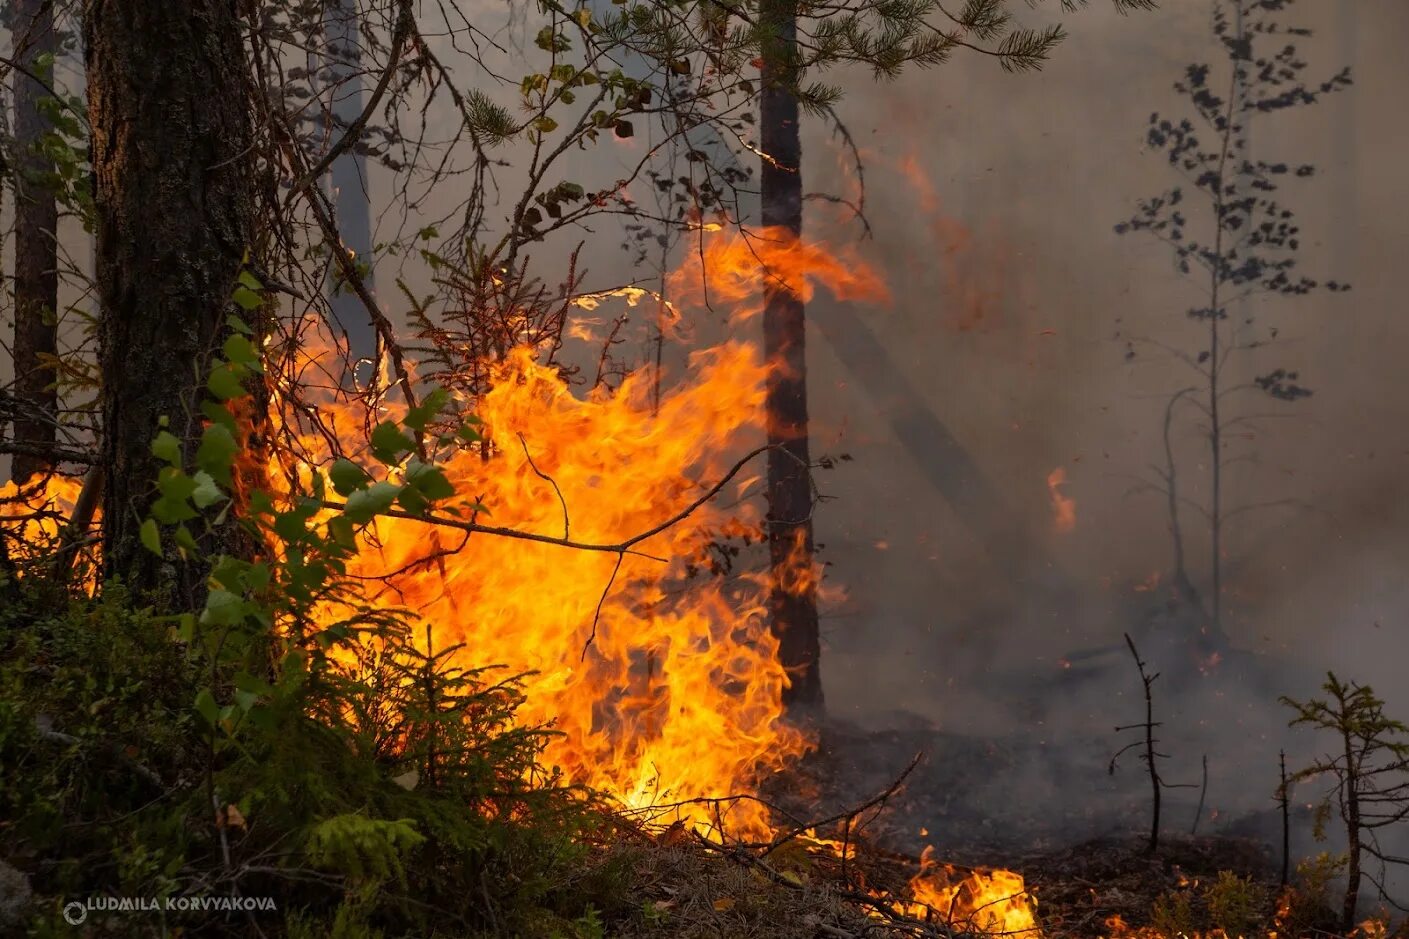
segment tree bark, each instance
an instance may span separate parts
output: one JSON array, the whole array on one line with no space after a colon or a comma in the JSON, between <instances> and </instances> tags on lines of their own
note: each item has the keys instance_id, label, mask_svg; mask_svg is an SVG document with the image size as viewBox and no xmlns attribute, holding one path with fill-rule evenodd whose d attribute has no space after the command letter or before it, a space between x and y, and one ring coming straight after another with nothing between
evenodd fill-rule
<instances>
[{"instance_id":1,"label":"tree bark","mask_svg":"<svg viewBox=\"0 0 1409 939\"><path fill-rule=\"evenodd\" d=\"M251 120L246 91L247 73L235 0L132 3L119 0L86 0L83 23L96 195L98 281L103 424L102 461L106 479L103 506L104 574L121 577L137 592L179 598L182 588L197 592L204 579L195 562L173 573L139 543L139 529L148 512L160 463L149 449L163 416L171 431L186 442L188 459L202 427L199 409L209 357L219 346L231 294L251 239L255 194Z\"/></svg>"},{"instance_id":2,"label":"tree bark","mask_svg":"<svg viewBox=\"0 0 1409 939\"><path fill-rule=\"evenodd\" d=\"M766 385L766 413L769 450L767 468L768 536L773 583L769 600L771 627L780 644L780 658L791 679L783 700L792 709L821 707L823 699L819 668L820 648L816 585L809 576L800 584L787 573L795 563L795 552L801 550L810 564L814 549L807 404L804 306L799 296L773 278L766 283L763 322L765 358L771 365ZM760 125L762 151L761 210L763 226L797 240L802 228L801 150L798 103L793 91L792 63L796 55L796 10L791 0L766 0L760 12L774 32L762 51Z\"/></svg>"},{"instance_id":3,"label":"tree bark","mask_svg":"<svg viewBox=\"0 0 1409 939\"><path fill-rule=\"evenodd\" d=\"M19 407L14 426L14 440L40 450L55 443L58 400L54 367L42 363L40 357L57 353L56 315L58 304L57 241L58 214L55 193L47 178L53 168L40 149L41 138L50 125L39 106L49 89L17 68L13 73L13 95L15 103L15 151L17 155L14 287L15 323L13 353L15 373L15 397ZM42 73L38 58L57 53L53 0L16 0L14 11L15 58L31 73ZM12 478L19 483L45 471L51 462L33 451L13 455Z\"/></svg>"}]
</instances>

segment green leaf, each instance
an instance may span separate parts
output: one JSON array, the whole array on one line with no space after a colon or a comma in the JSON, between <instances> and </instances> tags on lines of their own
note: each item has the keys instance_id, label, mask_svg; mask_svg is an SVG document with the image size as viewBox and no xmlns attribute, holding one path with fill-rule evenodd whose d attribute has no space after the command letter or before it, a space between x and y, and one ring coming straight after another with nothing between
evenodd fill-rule
<instances>
[{"instance_id":1,"label":"green leaf","mask_svg":"<svg viewBox=\"0 0 1409 939\"><path fill-rule=\"evenodd\" d=\"M174 539L178 546L193 554L198 552L199 548L190 530L184 525L178 525L175 530Z\"/></svg>"},{"instance_id":2,"label":"green leaf","mask_svg":"<svg viewBox=\"0 0 1409 939\"><path fill-rule=\"evenodd\" d=\"M393 465L398 462L402 456L414 448L414 442L405 435L394 422L387 421L378 425L371 434L370 442L374 456L381 462L388 465Z\"/></svg>"},{"instance_id":3,"label":"green leaf","mask_svg":"<svg viewBox=\"0 0 1409 939\"><path fill-rule=\"evenodd\" d=\"M180 471L166 466L159 475L158 486L163 495L152 503L151 514L159 522L170 525L196 518L199 513L190 504L188 500L195 489L195 481Z\"/></svg>"},{"instance_id":4,"label":"green leaf","mask_svg":"<svg viewBox=\"0 0 1409 939\"><path fill-rule=\"evenodd\" d=\"M151 444L151 451L153 455L175 467L179 467L182 461L181 446L180 440L168 431L161 430Z\"/></svg>"},{"instance_id":5,"label":"green leaf","mask_svg":"<svg viewBox=\"0 0 1409 939\"><path fill-rule=\"evenodd\" d=\"M408 483L427 499L436 500L448 498L455 494L455 488L446 477L442 469L438 467L413 461L407 468L406 477Z\"/></svg>"},{"instance_id":6,"label":"green leaf","mask_svg":"<svg viewBox=\"0 0 1409 939\"><path fill-rule=\"evenodd\" d=\"M220 484L228 485L231 478L231 469L239 447L230 428L222 424L210 424L203 430L201 442L196 453L196 463L199 469L207 473Z\"/></svg>"},{"instance_id":7,"label":"green leaf","mask_svg":"<svg viewBox=\"0 0 1409 939\"><path fill-rule=\"evenodd\" d=\"M535 45L545 51L553 51L556 44L557 37L555 31L552 26L544 26L537 34L535 38Z\"/></svg>"},{"instance_id":8,"label":"green leaf","mask_svg":"<svg viewBox=\"0 0 1409 939\"><path fill-rule=\"evenodd\" d=\"M222 401L233 399L245 395L246 391L242 383L242 370L232 363L225 362L220 364L213 368L207 382L207 388L213 396Z\"/></svg>"},{"instance_id":9,"label":"green leaf","mask_svg":"<svg viewBox=\"0 0 1409 939\"><path fill-rule=\"evenodd\" d=\"M198 471L195 475L194 479L196 486L191 495L191 499L197 508L204 509L226 498L226 496L217 485L211 475L203 471Z\"/></svg>"},{"instance_id":10,"label":"green leaf","mask_svg":"<svg viewBox=\"0 0 1409 939\"><path fill-rule=\"evenodd\" d=\"M244 335L236 333L229 335L223 345L223 356L232 362L244 365L255 367L259 365L259 353L252 342Z\"/></svg>"},{"instance_id":11,"label":"green leaf","mask_svg":"<svg viewBox=\"0 0 1409 939\"><path fill-rule=\"evenodd\" d=\"M162 557L162 550L159 531L156 519L148 518L142 524L139 531L139 535L142 545L158 557Z\"/></svg>"},{"instance_id":12,"label":"green leaf","mask_svg":"<svg viewBox=\"0 0 1409 939\"><path fill-rule=\"evenodd\" d=\"M429 423L445 408L449 401L449 394L444 388L435 388L423 398L421 403L415 407L409 409L402 421L404 426L416 432L424 432Z\"/></svg>"},{"instance_id":13,"label":"green leaf","mask_svg":"<svg viewBox=\"0 0 1409 939\"><path fill-rule=\"evenodd\" d=\"M245 581L245 576L250 567L249 563L228 555L222 555L217 561L212 570L210 576L211 581L232 591L241 589Z\"/></svg>"},{"instance_id":14,"label":"green leaf","mask_svg":"<svg viewBox=\"0 0 1409 939\"><path fill-rule=\"evenodd\" d=\"M276 534L286 542L294 542L301 541L306 534L305 517L297 511L292 511L279 514L276 518L273 526Z\"/></svg>"},{"instance_id":15,"label":"green leaf","mask_svg":"<svg viewBox=\"0 0 1409 939\"><path fill-rule=\"evenodd\" d=\"M343 514L353 523L358 524L369 522L378 515L389 510L404 487L385 481L380 481L367 488L353 493L347 499Z\"/></svg>"},{"instance_id":16,"label":"green leaf","mask_svg":"<svg viewBox=\"0 0 1409 939\"><path fill-rule=\"evenodd\" d=\"M355 534L352 521L344 515L337 515L327 521L327 529L328 537L339 547L348 551L356 550Z\"/></svg>"},{"instance_id":17,"label":"green leaf","mask_svg":"<svg viewBox=\"0 0 1409 939\"><path fill-rule=\"evenodd\" d=\"M202 414L212 423L227 427L232 433L236 428L236 419L229 409L215 401L206 400L201 403Z\"/></svg>"},{"instance_id":18,"label":"green leaf","mask_svg":"<svg viewBox=\"0 0 1409 939\"><path fill-rule=\"evenodd\" d=\"M234 290L232 297L233 301L244 310L249 311L255 310L261 306L262 300L259 294L245 286L241 285Z\"/></svg>"},{"instance_id":19,"label":"green leaf","mask_svg":"<svg viewBox=\"0 0 1409 939\"><path fill-rule=\"evenodd\" d=\"M217 588L210 591L208 595L205 608L201 616L201 623L219 626L237 624L243 617L245 604L241 597L226 590Z\"/></svg>"},{"instance_id":20,"label":"green leaf","mask_svg":"<svg viewBox=\"0 0 1409 939\"><path fill-rule=\"evenodd\" d=\"M253 331L242 319L232 314L227 316L226 321L227 327L236 332L248 336L253 335Z\"/></svg>"},{"instance_id":21,"label":"green leaf","mask_svg":"<svg viewBox=\"0 0 1409 939\"><path fill-rule=\"evenodd\" d=\"M333 483L333 490L345 498L355 492L365 487L371 479L364 469L350 460L343 460L339 459L328 472L328 477Z\"/></svg>"},{"instance_id":22,"label":"green leaf","mask_svg":"<svg viewBox=\"0 0 1409 939\"><path fill-rule=\"evenodd\" d=\"M197 695L194 703L195 709L213 728L218 723L220 709L210 690L202 688Z\"/></svg>"},{"instance_id":23,"label":"green leaf","mask_svg":"<svg viewBox=\"0 0 1409 939\"><path fill-rule=\"evenodd\" d=\"M403 509L410 514L419 516L425 512L429 505L429 501L413 486L408 485L398 493L397 500Z\"/></svg>"},{"instance_id":24,"label":"green leaf","mask_svg":"<svg viewBox=\"0 0 1409 939\"><path fill-rule=\"evenodd\" d=\"M261 561L249 565L242 580L251 591L261 591L267 588L271 581L271 572L267 564Z\"/></svg>"},{"instance_id":25,"label":"green leaf","mask_svg":"<svg viewBox=\"0 0 1409 939\"><path fill-rule=\"evenodd\" d=\"M256 291L264 289L264 284L249 269L245 269L240 272L238 279L239 284L251 290Z\"/></svg>"}]
</instances>

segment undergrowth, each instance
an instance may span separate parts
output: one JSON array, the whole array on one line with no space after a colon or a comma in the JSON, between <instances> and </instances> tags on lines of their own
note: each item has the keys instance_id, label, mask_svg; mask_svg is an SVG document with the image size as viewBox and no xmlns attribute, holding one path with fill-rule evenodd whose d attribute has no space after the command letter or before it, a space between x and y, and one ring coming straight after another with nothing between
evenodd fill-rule
<instances>
[{"instance_id":1,"label":"undergrowth","mask_svg":"<svg viewBox=\"0 0 1409 939\"><path fill-rule=\"evenodd\" d=\"M167 627L114 587L97 600L46 609L27 598L0 611L0 857L27 876L34 896L6 927L42 935L74 935L62 916L64 903L93 897L166 898L220 896L271 899L278 915L266 912L90 911L84 925L94 935L169 934L181 927L207 935L431 936L436 935L589 935L578 924L624 904L626 864L600 860L613 817L590 796L530 770L546 731L516 729L509 722L518 700L515 682L441 668L431 684L387 683L387 674L415 654L402 633L383 632L385 646L374 657L303 676L301 698L267 714L260 727L221 753L208 784L211 755L202 718L191 705L209 677ZM421 696L434 687L435 712Z\"/></svg>"}]
</instances>

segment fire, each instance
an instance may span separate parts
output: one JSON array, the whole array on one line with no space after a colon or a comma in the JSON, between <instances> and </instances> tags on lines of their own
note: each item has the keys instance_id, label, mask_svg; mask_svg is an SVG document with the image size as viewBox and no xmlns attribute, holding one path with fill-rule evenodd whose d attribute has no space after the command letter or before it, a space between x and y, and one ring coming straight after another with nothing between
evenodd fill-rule
<instances>
[{"instance_id":1,"label":"fire","mask_svg":"<svg viewBox=\"0 0 1409 939\"><path fill-rule=\"evenodd\" d=\"M525 722L551 723L564 734L551 742L544 758L572 780L613 794L632 808L749 791L760 772L776 770L806 747L802 736L782 722L781 693L786 680L766 624L762 584L687 583L685 562L701 555L712 531L728 519L706 505L696 515L638 545L639 555L590 552L522 541L483 538L429 566L426 527L417 521L384 518L375 525L379 549L364 551L352 573L387 579L394 598L429 622L436 645L466 644L478 664L497 663L526 676ZM494 525L609 545L653 527L682 510L725 470L718 455L731 452L761 407L764 370L748 346L728 344L695 358L691 381L662 397L658 416L651 417L650 383L630 378L612 395L579 400L555 372L536 364L529 349L512 353L476 410L498 448L490 461L468 451L451 460L446 473L461 493L472 493L493 512ZM762 813L751 803L739 806L725 820L731 829L757 829ZM685 812L692 821L711 824L713 812L705 805Z\"/></svg>"},{"instance_id":2,"label":"fire","mask_svg":"<svg viewBox=\"0 0 1409 939\"><path fill-rule=\"evenodd\" d=\"M1066 534L1074 529L1076 522L1076 505L1075 500L1064 495L1060 490L1066 483L1065 469L1059 466L1051 471L1046 480L1053 513L1053 530L1059 534Z\"/></svg>"},{"instance_id":3,"label":"fire","mask_svg":"<svg viewBox=\"0 0 1409 939\"><path fill-rule=\"evenodd\" d=\"M1007 283L1008 251L1000 236L990 226L980 239L963 221L944 212L941 200L932 182L926 175L918 155L912 153L899 160L897 168L918 199L920 214L929 221L933 243L938 249L937 259L944 278L945 301L943 313L947 325L956 332L966 333L996 327Z\"/></svg>"},{"instance_id":4,"label":"fire","mask_svg":"<svg viewBox=\"0 0 1409 939\"><path fill-rule=\"evenodd\" d=\"M922 856L920 872L908 882L913 901L905 903L906 912L918 918L927 919L937 916L944 922L978 934L1041 936L1035 917L1036 900L1027 892L1022 876L1007 870L982 871L960 869L933 861L933 846L927 846Z\"/></svg>"},{"instance_id":5,"label":"fire","mask_svg":"<svg viewBox=\"0 0 1409 939\"><path fill-rule=\"evenodd\" d=\"M494 663L525 676L522 721L558 729L543 757L569 780L613 795L629 808L680 804L679 817L700 827L723 828L730 836L768 833L764 809L754 801L709 802L752 791L760 777L780 769L810 746L803 734L782 720L781 694L787 682L766 617L767 577L702 578L690 573L719 533L761 531L762 512L754 501L721 508L707 502L681 522L635 545L633 552L590 551L477 534L462 546L454 530L437 531L416 519L380 518L349 572L369 585L366 598L415 610L439 649L462 643L475 665ZM652 377L643 370L628 376L616 390L578 395L529 348L516 349L494 368L489 393L471 405L494 449L487 460L478 448L453 455L444 468L459 493L488 507L493 525L582 543L613 545L676 516L723 476L748 441L761 435L766 368L752 344L729 341L693 355L685 378L653 400ZM884 295L879 279L864 266L767 232L757 239L711 239L704 252L705 266L684 269L671 281L676 304L709 295L735 305L735 321L759 309L745 301L761 292L764 275L755 252L798 293L809 298L819 283L840 297ZM813 589L822 571L799 544L781 585L788 590ZM367 416L330 402L321 411L339 427L362 427ZM638 291L592 295L584 308L617 294L631 304L643 298ZM708 277L708 291L689 278Z\"/></svg>"},{"instance_id":6,"label":"fire","mask_svg":"<svg viewBox=\"0 0 1409 939\"><path fill-rule=\"evenodd\" d=\"M1162 573L1158 570L1152 572L1140 583L1133 586L1132 589L1135 592L1154 592L1158 589L1162 579Z\"/></svg>"},{"instance_id":7,"label":"fire","mask_svg":"<svg viewBox=\"0 0 1409 939\"><path fill-rule=\"evenodd\" d=\"M69 518L78 499L82 484L81 479L54 475L44 481L18 486L11 480L0 486L0 522L7 530L7 547L11 560L17 564L38 556L57 543L65 520Z\"/></svg>"},{"instance_id":8,"label":"fire","mask_svg":"<svg viewBox=\"0 0 1409 939\"><path fill-rule=\"evenodd\" d=\"M786 229L769 227L748 235L708 240L701 252L688 252L683 265L669 276L670 293L680 302L702 305L723 301L733 305L733 321L738 323L762 311L762 291L771 279L785 286L805 303L811 301L819 281L839 300L889 302L889 292L880 277L862 260L849 254L833 253L820 246L795 239Z\"/></svg>"},{"instance_id":9,"label":"fire","mask_svg":"<svg viewBox=\"0 0 1409 939\"><path fill-rule=\"evenodd\" d=\"M648 369L628 375L615 389L575 393L558 370L540 362L533 348L517 348L492 367L488 393L466 405L480 420L490 445L455 451L441 460L468 517L485 506L493 526L604 548L592 550L456 530L413 518L381 517L363 533L360 553L349 566L366 603L410 610L423 624L434 651L457 646L464 666L499 665L523 679L525 698L518 717L524 725L555 728L542 758L568 781L608 794L625 806L717 835L755 839L772 835L766 811L756 800L729 798L754 792L761 778L784 768L811 746L805 734L783 720L782 693L788 681L766 618L768 574L702 576L696 570L715 538L762 530L759 501L706 500L674 525L664 526L722 480L746 445L762 437L767 370L754 344L732 340L693 354L686 374L656 395ZM778 277L806 301L820 284L840 299L885 299L886 287L865 264L769 230L756 237L712 236L671 279L674 303L728 301L738 322L757 312L766 276ZM960 872L936 864L927 851L903 908L915 915L1017 932L1035 930L1033 903L1017 873ZM316 403L320 428L289 426L271 436L297 442L300 454L282 450L271 456L269 480L303 479L331 454L321 433L329 430L355 459L363 428L387 416L328 394ZM800 545L782 582L787 589L813 588L822 570ZM313 343L296 353L291 374L338 373L318 360L330 351ZM77 482L54 479L48 494L67 510L76 495ZM758 495L754 469L732 485ZM626 551L610 548L643 532L655 532ZM331 624L343 611L328 609Z\"/></svg>"}]
</instances>

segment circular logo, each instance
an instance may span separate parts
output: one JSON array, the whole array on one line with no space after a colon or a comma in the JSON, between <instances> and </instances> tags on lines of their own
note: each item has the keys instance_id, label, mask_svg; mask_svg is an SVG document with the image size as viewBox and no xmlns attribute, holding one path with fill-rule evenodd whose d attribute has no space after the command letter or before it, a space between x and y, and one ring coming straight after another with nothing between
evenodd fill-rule
<instances>
[{"instance_id":1,"label":"circular logo","mask_svg":"<svg viewBox=\"0 0 1409 939\"><path fill-rule=\"evenodd\" d=\"M64 906L62 912L63 917L68 924L76 926L82 924L86 919L88 910L84 904L78 901L71 901Z\"/></svg>"}]
</instances>

